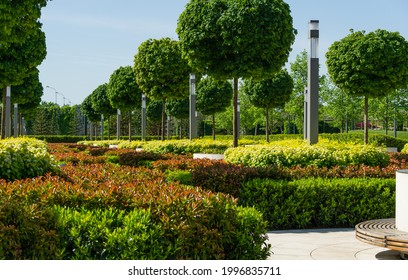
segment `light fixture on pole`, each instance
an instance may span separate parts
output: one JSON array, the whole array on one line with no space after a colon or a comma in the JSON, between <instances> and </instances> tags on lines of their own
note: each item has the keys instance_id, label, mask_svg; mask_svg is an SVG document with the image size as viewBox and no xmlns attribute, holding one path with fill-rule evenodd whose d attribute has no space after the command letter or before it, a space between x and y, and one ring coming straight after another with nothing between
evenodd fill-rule
<instances>
[{"instance_id":1,"label":"light fixture on pole","mask_svg":"<svg viewBox=\"0 0 408 280\"><path fill-rule=\"evenodd\" d=\"M312 145L318 142L318 113L319 77L319 59L318 54L319 32L319 20L311 20L309 23L309 38L310 48L308 64L308 79L307 102L307 122L306 129L307 141Z\"/></svg>"},{"instance_id":2,"label":"light fixture on pole","mask_svg":"<svg viewBox=\"0 0 408 280\"><path fill-rule=\"evenodd\" d=\"M190 74L190 110L189 108L190 116L190 120L189 118L190 124L189 139L191 140L197 138L197 126L196 105L196 78L195 74Z\"/></svg>"},{"instance_id":3,"label":"light fixture on pole","mask_svg":"<svg viewBox=\"0 0 408 280\"><path fill-rule=\"evenodd\" d=\"M52 87L47 85L46 88L50 88L50 89L54 90L55 96L55 104L57 104L57 95L58 93L56 89Z\"/></svg>"},{"instance_id":4,"label":"light fixture on pole","mask_svg":"<svg viewBox=\"0 0 408 280\"><path fill-rule=\"evenodd\" d=\"M146 139L146 95L144 94L142 94L142 136L142 140L145 141Z\"/></svg>"},{"instance_id":5,"label":"light fixture on pole","mask_svg":"<svg viewBox=\"0 0 408 280\"><path fill-rule=\"evenodd\" d=\"M6 93L5 112L5 138L7 138L11 136L11 86L7 86L6 89Z\"/></svg>"}]
</instances>

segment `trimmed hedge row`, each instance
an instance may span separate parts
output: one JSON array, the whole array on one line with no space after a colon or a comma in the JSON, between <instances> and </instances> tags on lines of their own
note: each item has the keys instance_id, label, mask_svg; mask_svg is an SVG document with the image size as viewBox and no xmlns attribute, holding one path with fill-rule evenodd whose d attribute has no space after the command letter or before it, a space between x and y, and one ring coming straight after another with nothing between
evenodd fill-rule
<instances>
[{"instance_id":1,"label":"trimmed hedge row","mask_svg":"<svg viewBox=\"0 0 408 280\"><path fill-rule=\"evenodd\" d=\"M390 147L397 147L400 152L408 142L407 140L391 137L392 136L373 134L372 136L371 133L368 139L369 143L375 146ZM364 135L361 133L358 134L354 133L342 133L338 134L319 134L320 138L331 140L342 142L352 142L362 144L364 143Z\"/></svg>"},{"instance_id":2,"label":"trimmed hedge row","mask_svg":"<svg viewBox=\"0 0 408 280\"><path fill-rule=\"evenodd\" d=\"M0 140L0 178L10 180L34 177L43 175L48 172L55 172L59 169L57 163L54 159L48 152L46 143L39 140L27 138L11 138L9 139Z\"/></svg>"},{"instance_id":3,"label":"trimmed hedge row","mask_svg":"<svg viewBox=\"0 0 408 280\"><path fill-rule=\"evenodd\" d=\"M267 243L266 226L261 214L255 209L238 206L233 198L220 193L216 194L200 189L165 181L162 171L107 164L68 164L63 168L60 176L47 175L27 180L9 182L0 180L0 259L118 259L132 257L166 259L267 259L270 247ZM112 248L121 248L127 245L130 249L121 253ZM140 219L133 225L128 223L130 218ZM136 247L141 250L133 252Z\"/></svg>"},{"instance_id":4,"label":"trimmed hedge row","mask_svg":"<svg viewBox=\"0 0 408 280\"><path fill-rule=\"evenodd\" d=\"M304 166L314 165L320 167L330 167L340 165L340 166L364 164L370 166L386 166L389 162L390 157L385 149L369 145L364 145L335 142L336 141L321 140L318 144L311 146L305 142L300 140L288 140L284 141L273 142L269 145L264 145L245 147L230 148L224 153L226 162L237 164L241 164L251 167L259 167L274 166L281 167Z\"/></svg>"},{"instance_id":5,"label":"trimmed hedge row","mask_svg":"<svg viewBox=\"0 0 408 280\"><path fill-rule=\"evenodd\" d=\"M291 181L283 180L258 179L250 180L244 184L240 192L239 203L244 206L254 207L261 212L267 220L270 229L282 229L326 227L354 227L357 223L367 220L395 217L395 179L335 179L310 178Z\"/></svg>"}]
</instances>

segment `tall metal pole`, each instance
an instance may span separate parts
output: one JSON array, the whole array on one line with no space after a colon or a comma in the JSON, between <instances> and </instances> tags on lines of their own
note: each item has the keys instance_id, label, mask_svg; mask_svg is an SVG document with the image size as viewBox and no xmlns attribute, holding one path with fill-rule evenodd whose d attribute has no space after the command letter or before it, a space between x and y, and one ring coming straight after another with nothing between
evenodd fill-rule
<instances>
[{"instance_id":1,"label":"tall metal pole","mask_svg":"<svg viewBox=\"0 0 408 280\"><path fill-rule=\"evenodd\" d=\"M6 138L11 136L11 87L9 86L7 86L6 93L6 104L5 113L5 136Z\"/></svg>"},{"instance_id":2,"label":"tall metal pole","mask_svg":"<svg viewBox=\"0 0 408 280\"><path fill-rule=\"evenodd\" d=\"M237 134L239 139L240 135L240 105L241 101L238 97L237 104L237 121L238 125L236 126L238 127Z\"/></svg>"},{"instance_id":3,"label":"tall metal pole","mask_svg":"<svg viewBox=\"0 0 408 280\"><path fill-rule=\"evenodd\" d=\"M19 126L18 109L18 105L16 102L14 105L14 121L13 119L14 126L13 124L14 128L14 136L15 138L18 137L19 131Z\"/></svg>"},{"instance_id":4,"label":"tall metal pole","mask_svg":"<svg viewBox=\"0 0 408 280\"><path fill-rule=\"evenodd\" d=\"M104 116L105 115L101 114L101 139L103 142L104 138Z\"/></svg>"},{"instance_id":5,"label":"tall metal pole","mask_svg":"<svg viewBox=\"0 0 408 280\"><path fill-rule=\"evenodd\" d=\"M117 138L119 141L120 137L121 123L121 113L120 109L117 109Z\"/></svg>"},{"instance_id":6,"label":"tall metal pole","mask_svg":"<svg viewBox=\"0 0 408 280\"><path fill-rule=\"evenodd\" d=\"M308 80L307 121L307 138L308 142L312 145L318 143L318 106L319 84L319 62L318 53L319 31L319 20L311 20L309 23L309 37L310 49L308 65Z\"/></svg>"},{"instance_id":7,"label":"tall metal pole","mask_svg":"<svg viewBox=\"0 0 408 280\"><path fill-rule=\"evenodd\" d=\"M308 91L307 87L305 87L304 92L304 124L303 128L304 138L306 141L308 138L308 132L307 134L308 128L307 130L308 124Z\"/></svg>"},{"instance_id":8,"label":"tall metal pole","mask_svg":"<svg viewBox=\"0 0 408 280\"><path fill-rule=\"evenodd\" d=\"M146 95L144 94L142 94L142 126L142 140L145 141L146 139Z\"/></svg>"},{"instance_id":9,"label":"tall metal pole","mask_svg":"<svg viewBox=\"0 0 408 280\"><path fill-rule=\"evenodd\" d=\"M190 111L189 109L190 115L190 119L189 117L190 124L189 139L191 140L197 138L197 126L196 107L196 79L195 74L190 74Z\"/></svg>"}]
</instances>

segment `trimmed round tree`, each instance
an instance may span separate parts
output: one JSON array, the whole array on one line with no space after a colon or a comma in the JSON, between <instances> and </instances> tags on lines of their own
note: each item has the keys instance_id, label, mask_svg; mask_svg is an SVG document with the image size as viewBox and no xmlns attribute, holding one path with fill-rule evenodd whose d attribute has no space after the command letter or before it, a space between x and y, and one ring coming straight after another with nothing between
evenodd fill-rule
<instances>
[{"instance_id":1,"label":"trimmed round tree","mask_svg":"<svg viewBox=\"0 0 408 280\"><path fill-rule=\"evenodd\" d=\"M233 96L233 89L231 83L227 81L218 81L210 77L208 77L203 79L198 83L197 88L197 101L196 105L198 111L202 113L203 115L212 116L212 132L213 140L215 140L215 114L220 113L225 111L227 107L231 105L231 101Z\"/></svg>"},{"instance_id":2,"label":"trimmed round tree","mask_svg":"<svg viewBox=\"0 0 408 280\"><path fill-rule=\"evenodd\" d=\"M107 89L107 94L109 98L111 104L113 108L119 109L124 112L129 112L129 141L131 141L131 127L132 111L136 108L141 108L141 98L142 92L137 82L136 82L133 70L131 66L125 66L118 69L114 71L110 78Z\"/></svg>"},{"instance_id":3,"label":"trimmed round tree","mask_svg":"<svg viewBox=\"0 0 408 280\"><path fill-rule=\"evenodd\" d=\"M91 95L92 106L94 110L98 113L102 114L107 117L108 117L108 140L110 140L110 120L111 116L116 114L117 110L113 108L107 93L108 89L108 83L107 85L106 83L99 86L95 89Z\"/></svg>"},{"instance_id":4,"label":"trimmed round tree","mask_svg":"<svg viewBox=\"0 0 408 280\"><path fill-rule=\"evenodd\" d=\"M261 108L265 110L266 126L265 125L266 137L266 141L269 142L269 113L270 109L277 108L283 108L285 104L290 100L292 92L294 87L294 83L292 78L286 70L282 70L282 71L275 75L271 78L265 80L257 81L251 78L245 80L244 87L244 91L249 97L251 103L256 107Z\"/></svg>"},{"instance_id":5,"label":"trimmed round tree","mask_svg":"<svg viewBox=\"0 0 408 280\"><path fill-rule=\"evenodd\" d=\"M333 43L326 54L326 62L329 73L333 82L342 90L347 94L364 97L364 141L368 144L368 99L382 97L395 90L406 87L408 83L408 42L397 32L391 32L384 30L377 30L366 34L364 31L353 32L342 39Z\"/></svg>"},{"instance_id":6,"label":"trimmed round tree","mask_svg":"<svg viewBox=\"0 0 408 280\"><path fill-rule=\"evenodd\" d=\"M23 43L37 27L38 21L41 15L41 9L46 6L48 0L26 0L22 1L3 1L0 5L0 48L8 46L11 43Z\"/></svg>"},{"instance_id":7,"label":"trimmed round tree","mask_svg":"<svg viewBox=\"0 0 408 280\"><path fill-rule=\"evenodd\" d=\"M46 56L46 45L45 34L40 28L40 24L37 22L37 28L33 30L29 37L25 40L21 42L16 42L8 44L7 46L0 43L0 88L3 89L3 108L6 108L6 90L7 86L18 85L23 83L25 78L29 76L36 71L36 67L43 61ZM2 111L2 124L1 139L5 136L5 110Z\"/></svg>"},{"instance_id":8,"label":"trimmed round tree","mask_svg":"<svg viewBox=\"0 0 408 280\"><path fill-rule=\"evenodd\" d=\"M189 92L189 75L191 71L187 61L182 56L179 42L166 38L156 40L150 39L142 43L139 47L134 59L134 69L137 82L144 93L151 99L162 101L162 131L161 136L163 141L165 136L165 105L167 99L187 97Z\"/></svg>"},{"instance_id":9,"label":"trimmed round tree","mask_svg":"<svg viewBox=\"0 0 408 280\"><path fill-rule=\"evenodd\" d=\"M234 147L238 147L238 121L237 117L238 89L238 78L247 78L264 79L280 71L286 62L295 38L296 31L293 27L293 22L288 4L281 0L210 0L206 1L198 0L191 0L186 6L179 18L177 29L183 52L193 69L199 73L205 73L217 79L224 80L233 78L234 85L233 105L234 109L233 120Z\"/></svg>"},{"instance_id":10,"label":"trimmed round tree","mask_svg":"<svg viewBox=\"0 0 408 280\"><path fill-rule=\"evenodd\" d=\"M181 99L171 99L167 100L166 105L166 110L167 114L179 120L179 134L180 140L182 137L182 128L183 120L188 119L189 117L189 112L190 106L189 108L189 103L190 101L188 96L187 98Z\"/></svg>"}]
</instances>

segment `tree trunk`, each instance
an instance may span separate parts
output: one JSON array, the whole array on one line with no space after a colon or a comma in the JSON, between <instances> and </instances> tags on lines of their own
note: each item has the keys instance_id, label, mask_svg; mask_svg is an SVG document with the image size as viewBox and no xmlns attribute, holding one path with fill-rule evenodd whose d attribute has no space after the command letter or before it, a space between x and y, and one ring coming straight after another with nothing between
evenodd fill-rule
<instances>
[{"instance_id":1,"label":"tree trunk","mask_svg":"<svg viewBox=\"0 0 408 280\"><path fill-rule=\"evenodd\" d=\"M369 123L368 116L368 98L366 95L364 98L364 144L368 144L368 121Z\"/></svg>"},{"instance_id":2,"label":"tree trunk","mask_svg":"<svg viewBox=\"0 0 408 280\"><path fill-rule=\"evenodd\" d=\"M233 147L238 147L238 129L239 131L238 122L238 109L237 111L238 105L238 78L234 78L234 83L233 106Z\"/></svg>"},{"instance_id":3,"label":"tree trunk","mask_svg":"<svg viewBox=\"0 0 408 280\"><path fill-rule=\"evenodd\" d=\"M165 139L166 122L166 117L165 110L166 106L165 104L166 100L164 97L162 100L162 125L161 136L161 140L164 141Z\"/></svg>"},{"instance_id":4,"label":"tree trunk","mask_svg":"<svg viewBox=\"0 0 408 280\"><path fill-rule=\"evenodd\" d=\"M266 133L266 142L270 143L269 142L269 109L267 108L265 109L266 121L265 131Z\"/></svg>"},{"instance_id":5,"label":"tree trunk","mask_svg":"<svg viewBox=\"0 0 408 280\"><path fill-rule=\"evenodd\" d=\"M108 119L108 142L110 139L110 127L111 117L109 114Z\"/></svg>"},{"instance_id":6,"label":"tree trunk","mask_svg":"<svg viewBox=\"0 0 408 280\"><path fill-rule=\"evenodd\" d=\"M215 133L215 114L213 114L212 117L212 132L213 140L217 139L216 138Z\"/></svg>"},{"instance_id":7,"label":"tree trunk","mask_svg":"<svg viewBox=\"0 0 408 280\"><path fill-rule=\"evenodd\" d=\"M388 98L388 94L386 97L386 105L385 120L385 134L388 135L389 118L389 114L388 110L389 108L388 103L389 105L388 101L389 103Z\"/></svg>"}]
</instances>

